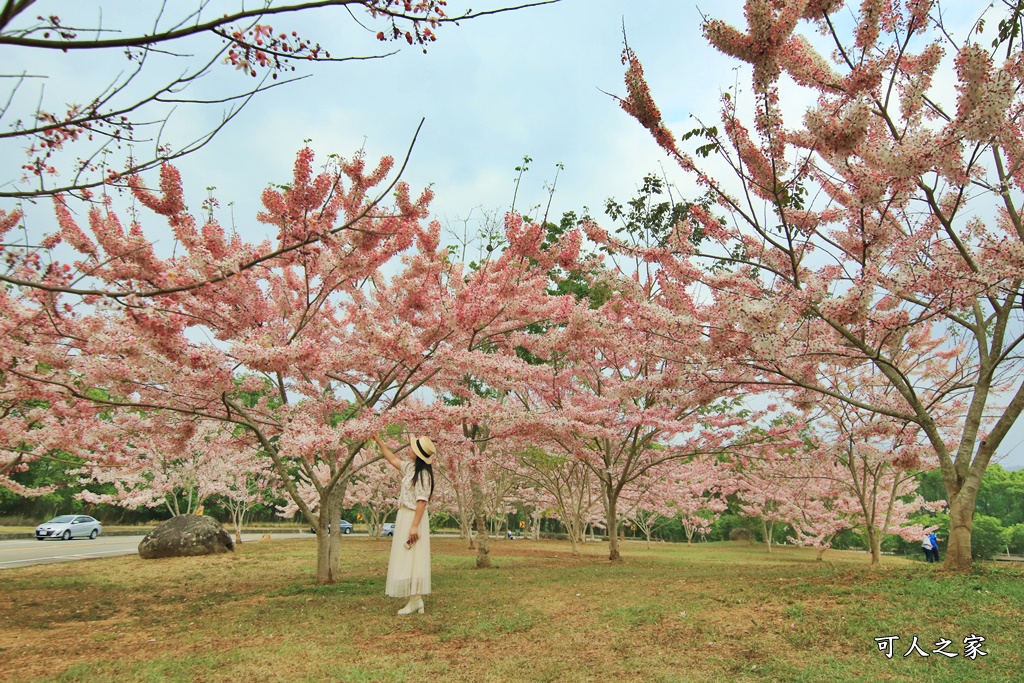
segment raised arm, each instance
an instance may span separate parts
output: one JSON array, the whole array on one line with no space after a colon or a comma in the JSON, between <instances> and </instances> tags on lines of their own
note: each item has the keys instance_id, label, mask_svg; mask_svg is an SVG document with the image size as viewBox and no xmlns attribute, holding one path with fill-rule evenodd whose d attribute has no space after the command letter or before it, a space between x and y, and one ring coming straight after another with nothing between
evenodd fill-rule
<instances>
[{"instance_id":1,"label":"raised arm","mask_svg":"<svg viewBox=\"0 0 1024 683\"><path fill-rule=\"evenodd\" d=\"M374 435L373 438L387 461L390 464L397 469L401 470L401 461L385 444L378 435Z\"/></svg>"}]
</instances>

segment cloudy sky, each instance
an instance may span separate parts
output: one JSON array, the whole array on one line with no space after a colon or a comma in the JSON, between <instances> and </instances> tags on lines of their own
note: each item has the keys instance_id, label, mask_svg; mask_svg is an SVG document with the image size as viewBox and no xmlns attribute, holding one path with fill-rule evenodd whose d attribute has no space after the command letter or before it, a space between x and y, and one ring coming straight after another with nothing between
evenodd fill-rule
<instances>
[{"instance_id":1,"label":"cloudy sky","mask_svg":"<svg viewBox=\"0 0 1024 683\"><path fill-rule=\"evenodd\" d=\"M288 182L295 153L307 140L321 159L332 153L348 156L363 147L371 160L383 155L403 157L422 118L424 123L404 177L414 191L431 184L436 194L432 212L442 223L458 230L467 219L473 228L483 214L500 215L512 203L517 167L526 155L533 159L519 189L517 208L526 211L545 203L558 166L557 188L551 200L551 217L589 207L598 219L606 198L629 199L645 174L665 170L685 193L688 188L645 131L624 113L607 93L623 94L622 35L643 61L650 86L669 125L679 133L696 125L690 116L715 121L720 92L735 85L748 92L748 73L709 47L700 34L701 14L742 24L741 0L697 4L687 0L564 0L555 4L443 26L427 54L408 45L387 59L321 65L303 71L312 77L276 89L255 100L200 153L180 160L190 204L197 207L211 186L222 205L220 218L254 241L271 232L255 221L260 192L270 182ZM96 54L0 53L5 73L41 71L50 74L44 86L33 83L22 92L22 105L34 105L39 87L51 102L76 102L124 69L124 59ZM377 24L361 28L346 13L319 11L298 17L275 17L274 30L295 30L339 55L373 55L400 46L376 41ZM102 6L104 26L133 21L152 25L160 3L129 0L75 3L81 25L95 25ZM221 116L218 108L179 107L163 133L179 146L210 129ZM192 95L215 97L239 89L246 77L224 66L196 85ZM944 3L952 30L962 37L987 2L960 0ZM498 0L449 0L449 15L509 5ZM1024 428L1018 427L1006 444L1007 464L1024 466ZM809 103L792 91L784 91L784 103L798 112ZM166 60L152 75L176 73L182 60ZM216 0L209 5L211 14L238 3ZM211 42L188 45L197 56L209 52ZM0 168L9 178L11 150L0 148L7 158ZM949 81L936 87L951 91Z\"/></svg>"},{"instance_id":2,"label":"cloudy sky","mask_svg":"<svg viewBox=\"0 0 1024 683\"><path fill-rule=\"evenodd\" d=\"M629 197L645 173L658 170L663 157L645 131L630 120L607 93L622 94L623 27L632 46L656 68L653 80L668 118L681 120L700 107L713 112L721 83L734 80L730 64L707 48L699 32L700 16L694 5L674 0L564 0L558 4L444 26L426 55L412 47L384 60L322 66L313 78L286 87L251 106L194 166L215 173L219 194L239 201L256 198L265 181L286 179L295 152L308 138L316 152L347 155L364 145L370 158L386 154L403 155L421 118L425 122L405 177L415 189L432 183L436 193L434 212L444 222L465 219L478 207L490 211L509 207L518 166L525 155L532 158L516 204L524 208L547 202L545 187L555 180L556 164L562 164L552 205L553 215L587 206L598 209L609 196ZM371 54L385 47L344 19L335 30L313 25L302 29L322 41L350 45L349 54ZM451 2L451 14L467 5ZM479 10L485 3L468 3Z\"/></svg>"}]
</instances>

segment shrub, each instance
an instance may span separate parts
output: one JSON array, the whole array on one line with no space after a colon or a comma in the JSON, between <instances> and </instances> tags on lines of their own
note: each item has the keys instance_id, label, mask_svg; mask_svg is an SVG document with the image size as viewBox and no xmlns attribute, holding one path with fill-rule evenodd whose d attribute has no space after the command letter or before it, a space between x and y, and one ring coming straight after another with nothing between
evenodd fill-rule
<instances>
[{"instance_id":1,"label":"shrub","mask_svg":"<svg viewBox=\"0 0 1024 683\"><path fill-rule=\"evenodd\" d=\"M742 541L753 542L753 533L748 529L740 527L735 527L729 531L729 541Z\"/></svg>"},{"instance_id":2,"label":"shrub","mask_svg":"<svg viewBox=\"0 0 1024 683\"><path fill-rule=\"evenodd\" d=\"M1002 535L1003 529L1001 522L997 519L989 516L976 514L974 517L971 538L972 558L977 559L990 559L1004 548Z\"/></svg>"}]
</instances>

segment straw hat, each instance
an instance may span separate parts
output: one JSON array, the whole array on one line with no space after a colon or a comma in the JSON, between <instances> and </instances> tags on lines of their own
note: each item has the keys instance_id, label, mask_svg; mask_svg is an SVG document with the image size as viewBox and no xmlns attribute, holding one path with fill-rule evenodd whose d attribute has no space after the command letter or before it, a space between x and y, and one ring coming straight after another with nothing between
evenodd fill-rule
<instances>
[{"instance_id":1,"label":"straw hat","mask_svg":"<svg viewBox=\"0 0 1024 683\"><path fill-rule=\"evenodd\" d=\"M425 436L418 437L410 436L409 445L415 455L427 464L432 464L432 457L436 454L436 449L433 443L429 437Z\"/></svg>"}]
</instances>

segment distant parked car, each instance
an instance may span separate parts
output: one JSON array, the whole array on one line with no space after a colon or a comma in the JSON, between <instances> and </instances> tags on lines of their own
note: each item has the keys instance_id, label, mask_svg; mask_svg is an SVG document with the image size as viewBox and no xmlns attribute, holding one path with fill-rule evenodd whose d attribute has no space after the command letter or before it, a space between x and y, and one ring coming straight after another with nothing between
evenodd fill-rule
<instances>
[{"instance_id":1,"label":"distant parked car","mask_svg":"<svg viewBox=\"0 0 1024 683\"><path fill-rule=\"evenodd\" d=\"M351 533L353 529L353 524L349 522L344 520L339 520L339 528L342 533L347 535ZM311 525L310 530L311 533L315 533L315 528ZM330 525L328 525L328 531L330 531Z\"/></svg>"},{"instance_id":2,"label":"distant parked car","mask_svg":"<svg viewBox=\"0 0 1024 683\"><path fill-rule=\"evenodd\" d=\"M102 525L98 520L86 515L60 515L38 526L35 531L37 540L53 539L58 538L64 540L87 537L94 540L102 531Z\"/></svg>"},{"instance_id":3,"label":"distant parked car","mask_svg":"<svg viewBox=\"0 0 1024 683\"><path fill-rule=\"evenodd\" d=\"M386 523L382 525L381 536L393 536L395 529L395 523Z\"/></svg>"}]
</instances>

